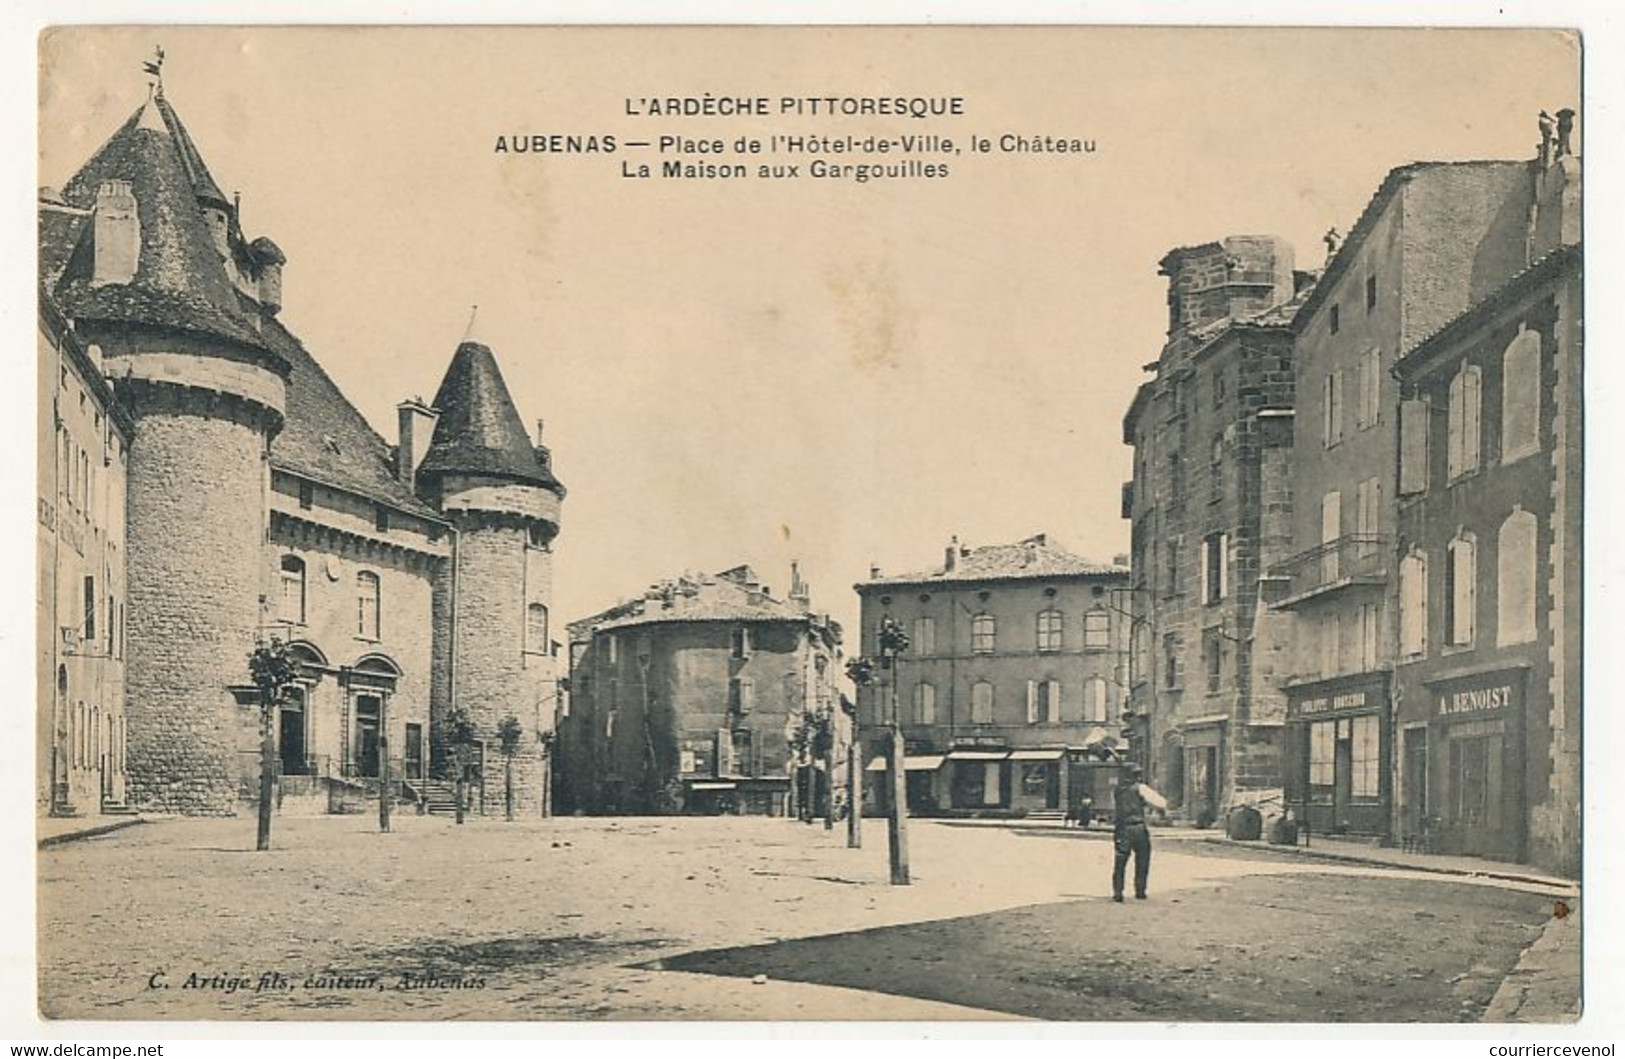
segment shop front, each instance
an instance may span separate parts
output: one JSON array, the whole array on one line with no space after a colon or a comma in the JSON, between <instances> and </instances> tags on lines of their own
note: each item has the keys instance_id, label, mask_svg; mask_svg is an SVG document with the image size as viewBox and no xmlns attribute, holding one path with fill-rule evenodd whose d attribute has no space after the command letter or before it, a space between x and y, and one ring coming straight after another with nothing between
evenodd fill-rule
<instances>
[{"instance_id":1,"label":"shop front","mask_svg":"<svg viewBox=\"0 0 1625 1059\"><path fill-rule=\"evenodd\" d=\"M1061 810L1064 806L1063 777L1063 760L1066 754L1065 747L1012 750L1009 756L1012 771L1011 794L1011 807L1031 812Z\"/></svg>"},{"instance_id":2,"label":"shop front","mask_svg":"<svg viewBox=\"0 0 1625 1059\"><path fill-rule=\"evenodd\" d=\"M948 754L946 764L949 771L950 808L957 810L978 810L1007 808L1010 804L1012 768L1009 751L998 750L955 749Z\"/></svg>"},{"instance_id":3,"label":"shop front","mask_svg":"<svg viewBox=\"0 0 1625 1059\"><path fill-rule=\"evenodd\" d=\"M1428 830L1437 851L1514 861L1525 859L1526 813L1523 784L1522 734L1527 670L1516 668L1424 681L1431 708L1428 763Z\"/></svg>"},{"instance_id":4,"label":"shop front","mask_svg":"<svg viewBox=\"0 0 1625 1059\"><path fill-rule=\"evenodd\" d=\"M1285 777L1285 795L1288 805L1317 834L1388 835L1392 797L1391 769L1392 745L1388 673L1369 673L1293 686L1288 689Z\"/></svg>"},{"instance_id":5,"label":"shop front","mask_svg":"<svg viewBox=\"0 0 1625 1059\"><path fill-rule=\"evenodd\" d=\"M1183 763L1182 776L1183 780L1182 801L1188 819L1200 827L1208 826L1218 820L1223 785L1222 764L1225 759L1225 717L1196 718L1183 723L1182 745Z\"/></svg>"}]
</instances>

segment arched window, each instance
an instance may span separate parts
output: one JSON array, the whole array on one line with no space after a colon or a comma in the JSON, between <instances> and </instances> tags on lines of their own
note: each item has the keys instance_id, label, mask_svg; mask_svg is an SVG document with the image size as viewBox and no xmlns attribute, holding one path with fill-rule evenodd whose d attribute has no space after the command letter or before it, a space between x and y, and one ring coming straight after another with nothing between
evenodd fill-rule
<instances>
[{"instance_id":1,"label":"arched window","mask_svg":"<svg viewBox=\"0 0 1625 1059\"><path fill-rule=\"evenodd\" d=\"M362 571L357 574L358 622L358 636L370 640L380 640L381 618L381 592L379 576L374 572Z\"/></svg>"},{"instance_id":2,"label":"arched window","mask_svg":"<svg viewBox=\"0 0 1625 1059\"><path fill-rule=\"evenodd\" d=\"M1449 393L1448 422L1449 441L1448 450L1448 474L1452 478L1476 471L1480 465L1481 431L1481 371L1476 365L1465 365L1452 380Z\"/></svg>"},{"instance_id":3,"label":"arched window","mask_svg":"<svg viewBox=\"0 0 1625 1059\"><path fill-rule=\"evenodd\" d=\"M527 622L526 631L529 652L545 654L549 651L548 609L543 603L530 603L527 607Z\"/></svg>"},{"instance_id":4,"label":"arched window","mask_svg":"<svg viewBox=\"0 0 1625 1059\"><path fill-rule=\"evenodd\" d=\"M295 555L284 555L281 560L281 593L279 615L281 621L294 624L304 624L306 619L306 563Z\"/></svg>"},{"instance_id":5,"label":"arched window","mask_svg":"<svg viewBox=\"0 0 1625 1059\"><path fill-rule=\"evenodd\" d=\"M1403 658L1417 658L1426 654L1428 599L1426 554L1419 552L1413 552L1401 561L1399 569L1400 617L1400 653Z\"/></svg>"},{"instance_id":6,"label":"arched window","mask_svg":"<svg viewBox=\"0 0 1625 1059\"><path fill-rule=\"evenodd\" d=\"M991 614L982 613L975 616L971 624L972 650L973 654L991 654L995 651L996 637L996 620Z\"/></svg>"},{"instance_id":7,"label":"arched window","mask_svg":"<svg viewBox=\"0 0 1625 1059\"><path fill-rule=\"evenodd\" d=\"M1084 639L1084 649L1096 650L1110 648L1110 620L1108 612L1103 608L1095 608L1085 613L1083 621Z\"/></svg>"},{"instance_id":8,"label":"arched window","mask_svg":"<svg viewBox=\"0 0 1625 1059\"><path fill-rule=\"evenodd\" d=\"M1539 423L1541 399L1540 368L1541 343L1538 333L1524 329L1510 344L1503 355L1502 376L1501 461L1508 463L1539 450Z\"/></svg>"},{"instance_id":9,"label":"arched window","mask_svg":"<svg viewBox=\"0 0 1625 1059\"><path fill-rule=\"evenodd\" d=\"M1062 649L1063 627L1063 616L1059 610L1050 608L1039 612L1037 616L1037 649L1041 652L1054 652Z\"/></svg>"},{"instance_id":10,"label":"arched window","mask_svg":"<svg viewBox=\"0 0 1625 1059\"><path fill-rule=\"evenodd\" d=\"M1449 543L1447 550L1448 561L1445 572L1446 643L1452 646L1471 646L1474 641L1476 621L1476 540L1470 535L1461 535Z\"/></svg>"},{"instance_id":11,"label":"arched window","mask_svg":"<svg viewBox=\"0 0 1625 1059\"><path fill-rule=\"evenodd\" d=\"M1533 513L1517 508L1503 522L1498 537L1497 582L1497 639L1500 644L1522 643L1534 639L1536 634L1537 536L1537 520Z\"/></svg>"},{"instance_id":12,"label":"arched window","mask_svg":"<svg viewBox=\"0 0 1625 1059\"><path fill-rule=\"evenodd\" d=\"M973 723L988 724L993 723L994 688L991 683L984 681L978 681L971 686L972 702L971 719Z\"/></svg>"},{"instance_id":13,"label":"arched window","mask_svg":"<svg viewBox=\"0 0 1625 1059\"><path fill-rule=\"evenodd\" d=\"M935 689L932 684L923 682L915 686L914 701L914 722L921 725L930 725L935 723Z\"/></svg>"}]
</instances>

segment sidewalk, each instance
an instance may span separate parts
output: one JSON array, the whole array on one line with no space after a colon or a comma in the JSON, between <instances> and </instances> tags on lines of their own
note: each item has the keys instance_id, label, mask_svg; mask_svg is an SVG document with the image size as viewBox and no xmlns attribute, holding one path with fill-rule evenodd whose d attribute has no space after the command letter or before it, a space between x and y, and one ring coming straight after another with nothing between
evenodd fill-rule
<instances>
[{"instance_id":1,"label":"sidewalk","mask_svg":"<svg viewBox=\"0 0 1625 1059\"><path fill-rule=\"evenodd\" d=\"M1169 835L1185 840L1199 840L1222 845L1304 857L1489 879L1548 887L1578 895L1580 886L1577 881L1545 873L1530 865L1489 860L1475 857L1413 852L1348 839L1312 836L1310 845L1276 845L1261 840L1243 841L1230 838L1220 833L1179 829L1181 833Z\"/></svg>"},{"instance_id":2,"label":"sidewalk","mask_svg":"<svg viewBox=\"0 0 1625 1059\"><path fill-rule=\"evenodd\" d=\"M138 815L118 815L112 816L94 815L81 817L46 817L38 820L36 826L38 848L42 849L68 842L88 838L148 822L148 818Z\"/></svg>"},{"instance_id":3,"label":"sidewalk","mask_svg":"<svg viewBox=\"0 0 1625 1059\"><path fill-rule=\"evenodd\" d=\"M1581 1015L1581 923L1577 906L1567 916L1551 918L1537 940L1524 951L1515 967L1502 982L1485 1012L1482 1022L1573 1022Z\"/></svg>"}]
</instances>

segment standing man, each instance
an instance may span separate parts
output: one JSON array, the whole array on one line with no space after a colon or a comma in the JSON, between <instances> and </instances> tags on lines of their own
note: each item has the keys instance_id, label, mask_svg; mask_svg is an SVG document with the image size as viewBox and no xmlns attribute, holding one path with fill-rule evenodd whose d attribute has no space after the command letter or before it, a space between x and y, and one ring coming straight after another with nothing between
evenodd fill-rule
<instances>
[{"instance_id":1,"label":"standing man","mask_svg":"<svg viewBox=\"0 0 1625 1059\"><path fill-rule=\"evenodd\" d=\"M1151 853L1150 836L1146 820L1147 805L1160 803L1164 800L1141 782L1141 769L1137 764L1124 765L1115 794L1113 896L1115 902L1123 902L1126 865L1132 853L1135 864L1135 898L1146 899Z\"/></svg>"}]
</instances>

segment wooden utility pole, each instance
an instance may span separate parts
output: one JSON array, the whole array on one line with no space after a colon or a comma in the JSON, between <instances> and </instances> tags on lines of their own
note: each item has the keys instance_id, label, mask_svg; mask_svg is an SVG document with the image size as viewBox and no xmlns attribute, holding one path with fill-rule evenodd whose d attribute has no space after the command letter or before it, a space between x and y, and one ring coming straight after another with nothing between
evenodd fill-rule
<instances>
[{"instance_id":1,"label":"wooden utility pole","mask_svg":"<svg viewBox=\"0 0 1625 1059\"><path fill-rule=\"evenodd\" d=\"M847 844L848 848L861 848L862 842L861 824L862 816L861 762L862 754L862 745L858 733L855 716L852 727L852 735L849 740L847 764L847 785L848 791Z\"/></svg>"},{"instance_id":2,"label":"wooden utility pole","mask_svg":"<svg viewBox=\"0 0 1625 1059\"><path fill-rule=\"evenodd\" d=\"M380 694L379 699L379 724L378 745L380 790L379 823L381 832L389 833L391 829L390 817L392 805L391 778L388 732L388 694Z\"/></svg>"},{"instance_id":3,"label":"wooden utility pole","mask_svg":"<svg viewBox=\"0 0 1625 1059\"><path fill-rule=\"evenodd\" d=\"M904 740L900 722L899 699L900 655L909 647L909 639L899 623L889 616L882 620L879 641L883 656L883 668L889 667L891 671L890 692L890 762L892 802L888 829L890 880L893 885L910 885L907 838L906 771Z\"/></svg>"},{"instance_id":4,"label":"wooden utility pole","mask_svg":"<svg viewBox=\"0 0 1625 1059\"><path fill-rule=\"evenodd\" d=\"M276 756L272 725L273 703L270 693L262 689L261 720L261 769L256 848L257 852L270 850L271 822L274 794Z\"/></svg>"}]
</instances>

